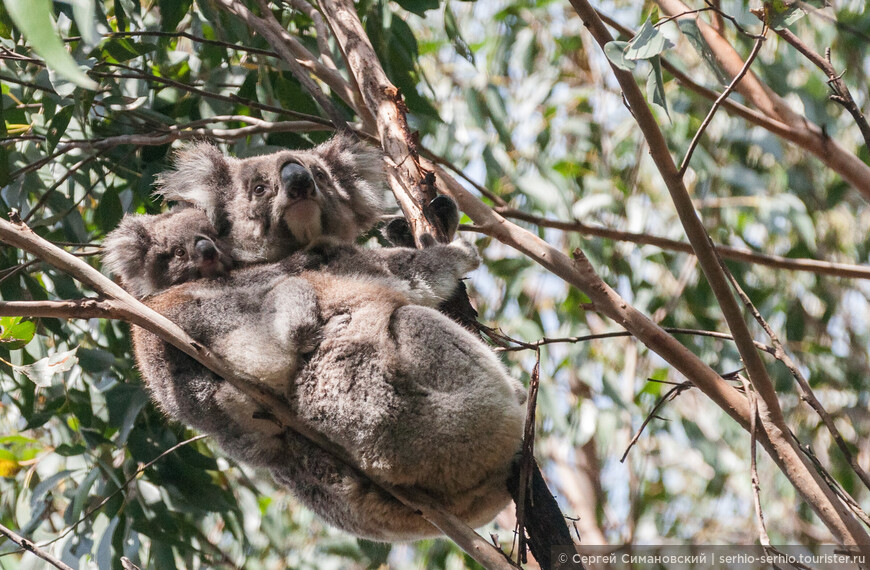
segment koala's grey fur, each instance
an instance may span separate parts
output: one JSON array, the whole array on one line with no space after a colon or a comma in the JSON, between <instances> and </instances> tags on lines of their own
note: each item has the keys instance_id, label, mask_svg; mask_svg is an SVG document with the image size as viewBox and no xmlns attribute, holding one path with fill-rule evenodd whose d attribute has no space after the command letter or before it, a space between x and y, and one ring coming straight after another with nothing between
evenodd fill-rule
<instances>
[{"instance_id":1,"label":"koala's grey fur","mask_svg":"<svg viewBox=\"0 0 870 570\"><path fill-rule=\"evenodd\" d=\"M115 230L105 237L103 263L109 271L119 277L123 286L132 294L140 298L168 288L173 285L205 277L212 277L226 273L232 265L228 246L218 239L216 230L205 215L197 209L177 207L173 210L156 216L140 215L126 216Z\"/></svg>"},{"instance_id":2,"label":"koala's grey fur","mask_svg":"<svg viewBox=\"0 0 870 570\"><path fill-rule=\"evenodd\" d=\"M220 234L229 237L235 260L248 263L277 261L308 245L322 235L350 242L372 227L383 216L386 181L383 169L383 153L378 149L359 141L345 132L310 150L280 152L244 159L225 156L217 147L204 143L187 147L176 156L173 170L157 177L158 192L166 199L192 204L206 211ZM306 170L314 184L313 194L300 197L291 195L282 184L281 168L289 163L298 164Z\"/></svg>"},{"instance_id":3,"label":"koala's grey fur","mask_svg":"<svg viewBox=\"0 0 870 570\"><path fill-rule=\"evenodd\" d=\"M237 369L256 376L311 427L347 450L364 471L392 484L424 490L436 496L448 510L475 527L488 521L510 500L505 483L511 461L521 445L524 414L522 385L510 378L491 351L465 330L433 309L414 302L432 303L452 290L457 279L480 262L472 245L457 242L421 250L404 249L366 250L350 245L322 244L277 263L238 269L227 276L178 285L147 300L147 304L181 325L194 339L211 347ZM349 532L374 540L407 540L437 535L438 531L413 511L375 488L333 458L264 417L256 404L188 357L142 329L133 328L137 363L155 398L167 413L213 436L229 454L265 469L326 521Z\"/></svg>"}]
</instances>

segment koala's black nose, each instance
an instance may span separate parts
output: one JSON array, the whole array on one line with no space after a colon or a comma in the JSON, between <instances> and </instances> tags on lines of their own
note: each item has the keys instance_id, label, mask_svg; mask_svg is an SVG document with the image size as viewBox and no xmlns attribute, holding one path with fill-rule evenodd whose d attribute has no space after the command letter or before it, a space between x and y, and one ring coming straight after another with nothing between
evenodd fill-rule
<instances>
[{"instance_id":1,"label":"koala's black nose","mask_svg":"<svg viewBox=\"0 0 870 570\"><path fill-rule=\"evenodd\" d=\"M217 256L217 249L212 240L204 236L196 237L195 246L196 251L206 260L214 260Z\"/></svg>"},{"instance_id":2,"label":"koala's black nose","mask_svg":"<svg viewBox=\"0 0 870 570\"><path fill-rule=\"evenodd\" d=\"M280 172L282 183L289 197L293 199L308 197L313 195L315 190L313 179L307 170L300 164L293 162L288 162L282 167Z\"/></svg>"}]
</instances>

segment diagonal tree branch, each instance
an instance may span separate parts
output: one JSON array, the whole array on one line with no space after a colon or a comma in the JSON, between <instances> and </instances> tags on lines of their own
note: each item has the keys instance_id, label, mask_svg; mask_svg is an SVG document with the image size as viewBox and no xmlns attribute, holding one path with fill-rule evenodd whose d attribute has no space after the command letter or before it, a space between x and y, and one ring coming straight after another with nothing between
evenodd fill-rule
<instances>
[{"instance_id":1,"label":"diagonal tree branch","mask_svg":"<svg viewBox=\"0 0 870 570\"><path fill-rule=\"evenodd\" d=\"M860 130L866 146L870 151L870 125L853 98L846 84L842 79L842 73L837 73L831 62L830 49L826 50L826 57L823 57L808 46L796 35L786 28L773 30L826 74L828 78L828 83L833 92L830 98L844 107L852 116Z\"/></svg>"},{"instance_id":2,"label":"diagonal tree branch","mask_svg":"<svg viewBox=\"0 0 870 570\"><path fill-rule=\"evenodd\" d=\"M705 228L695 211L687 190L670 154L664 137L631 73L610 65L636 120L647 141L651 155L670 193L678 215L703 271L719 304L745 366L751 383L758 396L758 414L761 421L761 436L767 439L772 457L842 545L860 544L870 554L870 535L836 496L798 449L789 434L775 390L763 362L754 347L753 339ZM571 0L572 5L602 49L612 38L592 6L585 0ZM671 4L671 0L662 3Z\"/></svg>"},{"instance_id":3,"label":"diagonal tree branch","mask_svg":"<svg viewBox=\"0 0 870 570\"><path fill-rule=\"evenodd\" d=\"M260 1L260 10L265 16L257 17L241 2L237 0L214 0L220 7L236 16L250 27L264 36L278 53L290 69L293 75L329 117L335 127L341 130L347 127L345 117L312 79L297 59L297 55L292 48L297 41L284 31L274 17L266 3ZM307 61L316 61L309 53ZM331 76L333 70L327 70Z\"/></svg>"},{"instance_id":4,"label":"diagonal tree branch","mask_svg":"<svg viewBox=\"0 0 870 570\"><path fill-rule=\"evenodd\" d=\"M407 125L406 108L399 91L388 79L357 15L353 4L345 0L327 0L320 3L320 7L347 62L352 75L360 87L365 105L376 118L379 139L391 165L388 171L391 188L411 227L418 245L422 245L421 237L428 233L443 243L447 238L439 227L428 218L425 206L436 196L429 173L421 167L416 141Z\"/></svg>"},{"instance_id":5,"label":"diagonal tree branch","mask_svg":"<svg viewBox=\"0 0 870 570\"><path fill-rule=\"evenodd\" d=\"M41 549L33 542L19 535L1 524L0 525L0 534L8 538L25 550L41 558L59 570L73 570L72 568L57 558Z\"/></svg>"}]
</instances>

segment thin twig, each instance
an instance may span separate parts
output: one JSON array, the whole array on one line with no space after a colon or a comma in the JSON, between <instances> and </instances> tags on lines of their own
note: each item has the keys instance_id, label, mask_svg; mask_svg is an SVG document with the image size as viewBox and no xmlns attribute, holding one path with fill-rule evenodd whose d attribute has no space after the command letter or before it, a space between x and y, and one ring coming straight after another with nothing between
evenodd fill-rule
<instances>
[{"instance_id":1,"label":"thin twig","mask_svg":"<svg viewBox=\"0 0 870 570\"><path fill-rule=\"evenodd\" d=\"M870 266L822 261L808 258L793 258L759 253L717 244L714 249L724 258L776 268L844 278L870 279ZM684 242L642 233L626 232L610 228L589 225L578 221L561 221L526 213L517 209L504 207L494 209L505 217L524 221L545 227L644 245L652 245L663 249L694 254L691 244ZM471 229L486 234L485 228L463 226L464 229Z\"/></svg>"},{"instance_id":2,"label":"thin twig","mask_svg":"<svg viewBox=\"0 0 870 570\"><path fill-rule=\"evenodd\" d=\"M752 412L750 428L750 462L751 484L753 495L756 518L760 543L765 550L770 547L770 540L766 528L760 497L760 483L758 475L756 458L757 436L757 425L758 411L756 395L749 382L742 374L736 375L744 387L744 392L749 400Z\"/></svg>"},{"instance_id":3,"label":"thin twig","mask_svg":"<svg viewBox=\"0 0 870 570\"><path fill-rule=\"evenodd\" d=\"M95 512L99 510L115 496L127 487L142 473L161 459L186 445L205 438L210 437L206 434L201 434L180 442L162 452L155 458L137 468L135 472L130 476L114 491L105 497L97 504L90 508L75 522L62 531L60 535L47 542L42 545L44 547L57 541L62 539L75 529Z\"/></svg>"},{"instance_id":4,"label":"thin twig","mask_svg":"<svg viewBox=\"0 0 870 570\"><path fill-rule=\"evenodd\" d=\"M868 150L870 150L870 125L853 98L846 84L842 79L842 73L838 74L834 68L830 58L830 49L826 50L826 58L814 51L792 32L786 28L774 29L775 33L784 39L826 74L828 78L828 83L833 93L830 98L844 107L852 116L859 128Z\"/></svg>"},{"instance_id":5,"label":"thin twig","mask_svg":"<svg viewBox=\"0 0 870 570\"><path fill-rule=\"evenodd\" d=\"M50 187L46 191L40 198L33 207L22 219L25 224L31 219L34 214L46 204L49 197L65 182L74 174L83 167L98 158L102 153L98 152L81 160L70 167L65 174Z\"/></svg>"},{"instance_id":6,"label":"thin twig","mask_svg":"<svg viewBox=\"0 0 870 570\"><path fill-rule=\"evenodd\" d=\"M237 51L278 58L278 54L273 51L247 46L240 45L218 40L207 39L184 31L171 32L159 31L141 31L129 31L115 32L103 35L104 38L143 37L154 37L185 38L197 43L210 46L221 47ZM72 42L81 40L80 35L63 38L64 42Z\"/></svg>"},{"instance_id":7,"label":"thin twig","mask_svg":"<svg viewBox=\"0 0 870 570\"><path fill-rule=\"evenodd\" d=\"M489 199L498 207L507 207L507 202L502 198L482 185L476 182L464 173L463 170L445 158L432 152L429 150L421 147L421 153L437 164L440 164L447 167L458 176L473 186L476 190Z\"/></svg>"},{"instance_id":8,"label":"thin twig","mask_svg":"<svg viewBox=\"0 0 870 570\"><path fill-rule=\"evenodd\" d=\"M259 0L260 11L263 17L258 17L246 7L243 2L236 0L212 0L227 11L242 20L251 29L257 32L265 38L280 56L291 72L303 88L323 110L337 129L341 130L347 128L346 120L343 114L312 79L308 73L297 59L298 55L294 53L289 44L298 42L287 34L275 18L265 0Z\"/></svg>"},{"instance_id":9,"label":"thin twig","mask_svg":"<svg viewBox=\"0 0 870 570\"><path fill-rule=\"evenodd\" d=\"M150 146L162 145L179 140L213 139L226 140L234 140L258 134L271 133L327 131L333 130L332 125L325 125L319 122L301 121L286 121L272 122L260 120L255 122L252 117L246 117L245 121L255 123L248 126L231 129L210 129L194 126L203 121L197 121L184 125L168 125L165 133L153 134L146 133L121 135L94 139L85 139L62 141L58 147L61 154L75 148L86 149L97 149L112 148L123 145Z\"/></svg>"},{"instance_id":10,"label":"thin twig","mask_svg":"<svg viewBox=\"0 0 870 570\"><path fill-rule=\"evenodd\" d=\"M160 84L179 89L204 98L242 104L256 109L293 117L303 120L331 126L328 120L312 115L258 102L252 99L244 98L234 94L230 95L225 95L204 90L181 82L147 73L140 72L115 73L92 70L87 73L94 77L120 79L137 79Z\"/></svg>"},{"instance_id":11,"label":"thin twig","mask_svg":"<svg viewBox=\"0 0 870 570\"><path fill-rule=\"evenodd\" d=\"M806 457L809 459L820 474L837 494L840 498L855 514L864 524L870 527L870 517L857 502L828 471L821 463L818 457L809 445L801 443L793 431L790 434Z\"/></svg>"},{"instance_id":12,"label":"thin twig","mask_svg":"<svg viewBox=\"0 0 870 570\"><path fill-rule=\"evenodd\" d=\"M673 400L683 392L694 387L691 381L685 381L675 385L662 396L658 400L644 420L639 428L629 443L620 460L621 463L625 462L627 456L632 448L640 438L645 428L653 418L657 417L659 410L668 402Z\"/></svg>"},{"instance_id":13,"label":"thin twig","mask_svg":"<svg viewBox=\"0 0 870 570\"><path fill-rule=\"evenodd\" d=\"M767 28L767 23L765 20L763 24L762 32L757 38L753 48L740 71L722 93L716 100L693 138L689 146L685 156L679 168L679 173L680 177L684 176L689 164L692 154L699 143L702 135L712 120L714 115L723 102L731 94L748 71L759 52L766 38Z\"/></svg>"},{"instance_id":14,"label":"thin twig","mask_svg":"<svg viewBox=\"0 0 870 570\"><path fill-rule=\"evenodd\" d=\"M796 381L802 398L819 416L854 471L866 487L870 490L870 475L861 467L835 423L833 419L815 395L808 381L788 353L768 322L763 317L727 267L725 270L733 288L747 309L763 329L770 339L775 351L773 355L786 366Z\"/></svg>"},{"instance_id":15,"label":"thin twig","mask_svg":"<svg viewBox=\"0 0 870 570\"><path fill-rule=\"evenodd\" d=\"M570 337L552 338L547 337L531 342L524 342L512 338L499 331L499 336L519 345L515 347L509 347L501 346L493 349L497 352L512 352L529 349L534 350L541 346L558 343L575 343L612 338L618 338L634 336L630 331L617 331ZM708 337L725 340L734 340L731 335L714 331L669 327L664 327L665 331L671 334L682 334ZM774 347L755 341L755 347L775 356ZM488 328L485 332L489 335L494 330Z\"/></svg>"}]
</instances>

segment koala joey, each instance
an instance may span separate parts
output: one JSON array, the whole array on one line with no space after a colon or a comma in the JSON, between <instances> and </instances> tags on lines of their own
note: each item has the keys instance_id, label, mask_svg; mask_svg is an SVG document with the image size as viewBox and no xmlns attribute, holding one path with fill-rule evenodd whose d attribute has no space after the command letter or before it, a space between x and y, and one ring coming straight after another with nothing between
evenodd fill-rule
<instances>
[{"instance_id":1,"label":"koala joey","mask_svg":"<svg viewBox=\"0 0 870 570\"><path fill-rule=\"evenodd\" d=\"M121 278L123 286L133 295L141 298L179 283L225 274L232 265L228 247L219 240L213 226L202 212L193 208L177 207L173 210L156 216L140 215L126 216L118 227L105 238L103 262L109 271Z\"/></svg>"},{"instance_id":2,"label":"koala joey","mask_svg":"<svg viewBox=\"0 0 870 570\"><path fill-rule=\"evenodd\" d=\"M429 307L451 292L457 280L480 262L474 247L461 241L420 250L401 248L367 250L330 240L323 240L276 263L255 265L174 286L146 299L147 304L181 325L196 340L211 347L238 370L256 376L263 385L285 401L302 421L345 449L365 472L393 485L423 490L435 496L449 511L475 527L488 521L510 500L505 483L513 456L520 449L525 412L523 387L509 376L489 349L461 327ZM231 456L266 469L308 506L331 524L357 535L376 540L409 540L438 534L437 530L415 513L306 440L278 426L255 403L184 354L136 326L133 333L137 363L152 394L168 414L214 437ZM138 274L143 271L159 271L162 265L136 265L125 257L135 250L109 248L108 258L124 283L163 283L159 276ZM188 209L156 218L150 232L171 232L166 222L185 220L183 229L197 227L185 218L200 210ZM124 245L121 235L112 235L109 244Z\"/></svg>"},{"instance_id":3,"label":"koala joey","mask_svg":"<svg viewBox=\"0 0 870 570\"><path fill-rule=\"evenodd\" d=\"M262 156L240 159L225 156L217 147L204 143L188 147L177 154L173 170L159 176L157 182L158 192L166 199L196 205L207 212L220 235L227 236L237 260L245 263L278 261L324 236L350 242L372 227L383 216L386 179L383 169L383 156L380 150L359 141L350 133L343 133L310 150L294 151L286 150Z\"/></svg>"}]
</instances>

